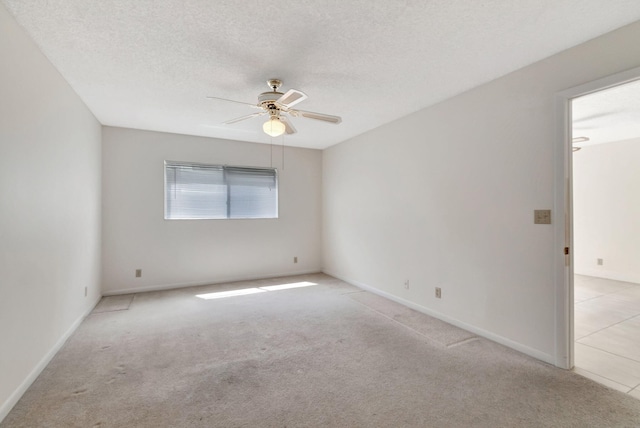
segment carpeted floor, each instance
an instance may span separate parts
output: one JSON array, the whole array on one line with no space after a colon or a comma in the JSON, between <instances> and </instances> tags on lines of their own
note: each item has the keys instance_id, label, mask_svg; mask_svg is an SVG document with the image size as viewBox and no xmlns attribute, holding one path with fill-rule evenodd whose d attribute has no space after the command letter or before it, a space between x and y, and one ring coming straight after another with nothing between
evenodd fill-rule
<instances>
[{"instance_id":1,"label":"carpeted floor","mask_svg":"<svg viewBox=\"0 0 640 428\"><path fill-rule=\"evenodd\" d=\"M548 365L322 274L310 275L105 298L87 318L2 423L1 428L18 427L640 427L640 401L575 374ZM228 297L218 292L235 291L244 294ZM273 286L296 283L295 288Z\"/></svg>"}]
</instances>

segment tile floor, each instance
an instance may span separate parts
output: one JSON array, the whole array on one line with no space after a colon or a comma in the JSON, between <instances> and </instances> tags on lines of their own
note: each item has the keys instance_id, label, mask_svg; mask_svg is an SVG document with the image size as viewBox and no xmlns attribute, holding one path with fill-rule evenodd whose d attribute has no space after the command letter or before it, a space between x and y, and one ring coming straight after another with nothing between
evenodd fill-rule
<instances>
[{"instance_id":1,"label":"tile floor","mask_svg":"<svg viewBox=\"0 0 640 428\"><path fill-rule=\"evenodd\" d=\"M579 275L574 276L574 285L575 357L575 367L574 371L595 381L629 394L640 399L640 284L624 282Z\"/></svg>"}]
</instances>

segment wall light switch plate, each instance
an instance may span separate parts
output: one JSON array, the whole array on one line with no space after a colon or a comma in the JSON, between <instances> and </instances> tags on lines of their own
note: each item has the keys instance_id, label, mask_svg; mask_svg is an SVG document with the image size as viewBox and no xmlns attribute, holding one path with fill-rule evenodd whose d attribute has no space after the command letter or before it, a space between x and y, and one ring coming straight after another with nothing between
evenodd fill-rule
<instances>
[{"instance_id":1,"label":"wall light switch plate","mask_svg":"<svg viewBox=\"0 0 640 428\"><path fill-rule=\"evenodd\" d=\"M551 210L534 210L534 224L551 224Z\"/></svg>"}]
</instances>

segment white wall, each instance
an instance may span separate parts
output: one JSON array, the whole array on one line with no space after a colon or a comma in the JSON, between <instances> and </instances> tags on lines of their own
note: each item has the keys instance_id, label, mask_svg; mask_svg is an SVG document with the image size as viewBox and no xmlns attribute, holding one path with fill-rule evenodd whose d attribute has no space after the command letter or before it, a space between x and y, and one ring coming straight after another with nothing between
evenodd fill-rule
<instances>
[{"instance_id":1,"label":"white wall","mask_svg":"<svg viewBox=\"0 0 640 428\"><path fill-rule=\"evenodd\" d=\"M280 146L273 148L273 166L279 170L279 218L244 220L164 220L164 160L245 166L271 166L270 146L266 145L118 128L103 127L103 293L108 294L200 284L320 271L321 267L320 237L321 229L321 196L322 156L321 151L286 147L283 170ZM135 269L142 269L142 278L135 278ZM292 263L296 255L299 263Z\"/></svg>"},{"instance_id":2,"label":"white wall","mask_svg":"<svg viewBox=\"0 0 640 428\"><path fill-rule=\"evenodd\" d=\"M533 210L554 208L555 95L559 91L640 65L640 23L636 23L547 59L438 104L327 149L323 159L323 243L324 271L353 283L365 286L552 363L556 362L554 261L561 249L555 248L553 225L533 225ZM434 299L435 286L442 287L442 300ZM402 285L407 278L411 281L408 291Z\"/></svg>"},{"instance_id":3,"label":"white wall","mask_svg":"<svg viewBox=\"0 0 640 428\"><path fill-rule=\"evenodd\" d=\"M82 102L5 9L0 5L0 327L0 421L4 417L41 370L100 297L100 125Z\"/></svg>"},{"instance_id":4,"label":"white wall","mask_svg":"<svg viewBox=\"0 0 640 428\"><path fill-rule=\"evenodd\" d=\"M574 245L575 273L617 280L640 283L640 138L630 140L584 147L573 155ZM603 265L596 265L599 258L603 259Z\"/></svg>"}]
</instances>

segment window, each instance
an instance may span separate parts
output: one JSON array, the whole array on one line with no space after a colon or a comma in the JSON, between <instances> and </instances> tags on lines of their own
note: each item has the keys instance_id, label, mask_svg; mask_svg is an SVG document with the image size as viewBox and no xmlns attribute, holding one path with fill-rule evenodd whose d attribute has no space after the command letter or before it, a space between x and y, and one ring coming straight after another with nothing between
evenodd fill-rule
<instances>
[{"instance_id":1,"label":"window","mask_svg":"<svg viewBox=\"0 0 640 428\"><path fill-rule=\"evenodd\" d=\"M245 218L278 218L277 170L270 168L257 168L224 166L165 161L165 219L222 219Z\"/></svg>"}]
</instances>

